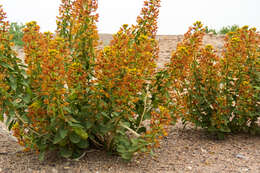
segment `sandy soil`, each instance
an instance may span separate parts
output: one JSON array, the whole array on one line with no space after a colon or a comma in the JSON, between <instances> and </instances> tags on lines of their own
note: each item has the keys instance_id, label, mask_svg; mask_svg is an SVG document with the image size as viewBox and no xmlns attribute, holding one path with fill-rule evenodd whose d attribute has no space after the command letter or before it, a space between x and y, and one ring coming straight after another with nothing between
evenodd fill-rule
<instances>
[{"instance_id":1,"label":"sandy soil","mask_svg":"<svg viewBox=\"0 0 260 173\"><path fill-rule=\"evenodd\" d=\"M0 173L18 172L27 173L64 173L111 172L175 172L182 173L186 172L207 173L242 173L246 172L255 173L260 173L260 136L252 136L245 134L238 134L228 135L225 140L217 140L210 136L201 129L195 129L190 126L184 129L181 123L177 123L177 125L169 128L169 136L163 139L161 143L161 147L157 149L154 156L137 156L130 162L125 162L117 156L109 155L102 151L93 150L89 151L83 159L79 161L73 161L58 158L55 154L51 153L48 155L46 161L40 162L35 154L31 152L23 152L22 149L16 142L9 132L4 129L3 125L0 124ZM161 68L169 59L172 50L176 48L177 42L181 41L183 35L168 36L158 36L160 47L160 58L158 61L158 67ZM204 40L204 44L212 44L215 48L220 50L223 46L223 36L219 36L207 35ZM101 38L106 45L111 38L111 35L103 34Z\"/></svg>"}]
</instances>

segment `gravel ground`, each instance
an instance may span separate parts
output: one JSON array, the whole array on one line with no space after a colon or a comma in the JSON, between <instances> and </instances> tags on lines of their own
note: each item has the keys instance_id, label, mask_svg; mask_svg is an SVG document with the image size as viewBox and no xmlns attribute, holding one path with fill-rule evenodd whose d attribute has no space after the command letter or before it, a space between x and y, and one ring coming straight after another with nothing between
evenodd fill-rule
<instances>
[{"instance_id":1,"label":"gravel ground","mask_svg":"<svg viewBox=\"0 0 260 173\"><path fill-rule=\"evenodd\" d=\"M157 149L154 156L149 155L136 157L130 162L125 162L117 156L109 155L102 151L94 150L90 151L81 161L72 161L58 158L55 154L49 154L45 162L40 162L35 154L31 152L22 152L18 144L11 138L8 135L0 133L0 173L16 172L27 173L61 173L65 172L70 173L84 173L91 172L95 173L108 172L177 172L182 173L186 172L207 173L219 173L223 172L234 173L243 173L245 172L256 173L260 172L260 136L251 136L244 134L228 135L225 140L217 140L210 136L202 130L189 127L183 129L182 123L179 123L175 126L170 128L170 132L168 137L163 139L160 148Z\"/></svg>"}]
</instances>

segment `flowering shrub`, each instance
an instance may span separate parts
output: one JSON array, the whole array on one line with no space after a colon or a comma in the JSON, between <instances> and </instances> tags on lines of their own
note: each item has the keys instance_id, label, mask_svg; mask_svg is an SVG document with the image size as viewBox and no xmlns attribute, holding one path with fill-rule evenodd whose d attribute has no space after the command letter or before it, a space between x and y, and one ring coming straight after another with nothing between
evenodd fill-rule
<instances>
[{"instance_id":1,"label":"flowering shrub","mask_svg":"<svg viewBox=\"0 0 260 173\"><path fill-rule=\"evenodd\" d=\"M159 139L167 135L167 128L170 123L174 124L180 115L184 122L190 122L221 135L226 132L257 129L256 121L259 116L259 36L254 29L249 29L245 27L227 35L223 57L218 56L211 45L202 46L202 41L205 30L200 22L196 22L185 35L184 39L173 53L170 62L165 69L157 70L155 61L158 57L158 43L155 38L157 29L157 22L160 4L160 0L146 0L136 25L123 25L113 38L110 44L102 49L98 49L98 35L96 23L98 19L96 0L61 0L60 15L57 20L57 29L56 34L48 32L42 34L36 22L28 22L23 31L23 37L25 57L25 65L17 58L16 53L10 48L13 44L8 22L5 21L5 14L0 6L0 121L6 119L6 124L12 129L20 144L28 150L34 150L39 154L40 160L44 158L45 153L52 150L58 151L61 156L67 158L81 158L89 148L95 147L119 154L123 158L129 160L135 154L139 152L148 153L154 148L159 146Z\"/></svg>"},{"instance_id":2,"label":"flowering shrub","mask_svg":"<svg viewBox=\"0 0 260 173\"><path fill-rule=\"evenodd\" d=\"M20 144L39 153L42 160L46 151L57 150L61 156L68 158L80 158L89 147L99 147L111 152L117 152L125 159L130 159L136 152L143 152L147 153L159 145L159 139L168 134L166 128L172 120L166 101L158 101L157 79L155 78L156 66L155 61L158 56L158 44L155 39L160 1L156 0L145 1L141 14L137 19L137 25L129 27L125 24L114 36L109 46L101 50L97 50L98 42L98 34L96 24L98 17L96 13L97 5L97 0L63 0L60 9L60 16L57 21L57 30L55 35L51 33L40 33L40 28L35 21L26 24L23 37L26 66L20 67L19 62L15 61L16 56L9 46L6 52L8 58L6 62L11 66L1 65L1 94L7 94L1 100L2 112L13 121L10 125ZM11 102L16 101L19 109L12 108L12 112L8 111L10 106L5 104L9 98ZM8 76L7 72L11 70L12 66L16 66L13 73L17 76ZM8 24L1 19L4 24L2 30L7 31ZM1 38L10 37L5 31L5 35L1 34ZM21 90L19 96L17 92L18 87ZM5 44L11 44L8 38Z\"/></svg>"},{"instance_id":3,"label":"flowering shrub","mask_svg":"<svg viewBox=\"0 0 260 173\"><path fill-rule=\"evenodd\" d=\"M226 34L230 32L234 32L238 30L239 28L239 26L237 25L234 25L230 26L225 26L220 29L219 33L222 34Z\"/></svg>"},{"instance_id":4,"label":"flowering shrub","mask_svg":"<svg viewBox=\"0 0 260 173\"><path fill-rule=\"evenodd\" d=\"M223 57L218 56L212 46L208 45L204 47L202 45L203 36L205 32L200 22L196 22L185 35L183 41L177 45L177 50L172 53L171 61L167 66L166 70L171 79L171 87L173 100L175 100L177 113L181 115L184 122L191 122L198 126L208 129L208 131L215 132L222 138L224 133L229 132L255 130L258 128L256 122L259 116L259 43L259 34L257 34L255 28L250 29L246 26L237 30L236 32L230 32L226 37L226 41L223 53Z\"/></svg>"},{"instance_id":5,"label":"flowering shrub","mask_svg":"<svg viewBox=\"0 0 260 173\"><path fill-rule=\"evenodd\" d=\"M141 150L145 152L150 148L158 145L158 139L167 134L165 128L170 122L171 117L168 111L164 106L154 102L152 81L155 74L156 66L155 61L158 57L158 44L155 37L157 26L156 22L158 15L159 1L145 1L145 6L142 10L141 16L138 17L136 26L129 27L125 25L114 35L110 45L106 47L98 54L95 72L96 79L92 82L97 84L93 89L95 94L97 92L99 97L98 104L103 111L101 113L105 116L100 120L104 127L112 128L100 133L104 133L106 138L101 137L100 141L108 140L107 145L108 148L117 146L117 150L124 158L128 158L135 151ZM126 133L130 133L134 138L129 139Z\"/></svg>"},{"instance_id":6,"label":"flowering shrub","mask_svg":"<svg viewBox=\"0 0 260 173\"><path fill-rule=\"evenodd\" d=\"M10 41L12 37L9 33L9 22L5 21L6 15L3 10L0 4L0 120L3 121L4 119L4 114L8 115L6 120L6 124L8 125L10 130L15 121L14 118L17 112L23 112L23 101L24 87L22 86L27 86L23 75L24 73L23 67L21 64L21 60L16 57L16 53L11 47L15 44Z\"/></svg>"}]
</instances>

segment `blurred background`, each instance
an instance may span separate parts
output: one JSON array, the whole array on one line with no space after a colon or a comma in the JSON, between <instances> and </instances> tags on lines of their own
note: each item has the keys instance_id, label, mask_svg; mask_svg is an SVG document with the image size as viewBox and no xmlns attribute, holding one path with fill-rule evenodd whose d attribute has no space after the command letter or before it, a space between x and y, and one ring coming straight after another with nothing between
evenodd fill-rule
<instances>
[{"instance_id":1,"label":"blurred background","mask_svg":"<svg viewBox=\"0 0 260 173\"><path fill-rule=\"evenodd\" d=\"M159 19L159 27L158 34L171 35L184 34L193 23L198 20L202 21L204 25L216 30L220 30L222 27L236 25L240 26L247 25L260 29L260 0L184 0L162 0ZM41 31L54 31L56 28L56 17L58 14L60 0L0 0L0 5L1 3L7 13L8 19L12 22L25 23L34 20L41 26ZM99 6L98 12L100 16L98 26L100 33L114 33L118 31L119 27L123 24L135 24L136 18L138 16L143 5L143 0L98 0Z\"/></svg>"}]
</instances>

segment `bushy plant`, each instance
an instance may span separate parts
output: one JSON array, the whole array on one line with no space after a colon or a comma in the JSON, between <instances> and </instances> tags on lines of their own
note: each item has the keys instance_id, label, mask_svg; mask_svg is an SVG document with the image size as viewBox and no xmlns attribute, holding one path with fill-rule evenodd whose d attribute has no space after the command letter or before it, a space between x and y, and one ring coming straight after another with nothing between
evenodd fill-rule
<instances>
[{"instance_id":1,"label":"bushy plant","mask_svg":"<svg viewBox=\"0 0 260 173\"><path fill-rule=\"evenodd\" d=\"M26 86L26 82L24 76L23 64L21 66L21 60L17 58L17 54L12 48L14 45L14 43L10 41L12 40L12 35L10 35L9 30L10 29L8 21L5 21L6 17L6 13L3 10L0 4L0 68L0 120L3 121L4 119L4 114L8 115L7 116L6 123L9 127L10 130L12 126L15 122L14 117L21 118L20 116L16 116L16 113L23 111L23 102L24 86Z\"/></svg>"},{"instance_id":2,"label":"bushy plant","mask_svg":"<svg viewBox=\"0 0 260 173\"><path fill-rule=\"evenodd\" d=\"M209 33L214 33L212 34L217 35L217 31L214 29L209 29L207 25L205 28L205 32L208 34Z\"/></svg>"},{"instance_id":3,"label":"bushy plant","mask_svg":"<svg viewBox=\"0 0 260 173\"><path fill-rule=\"evenodd\" d=\"M13 34L13 37L11 41L16 45L21 47L24 44L22 40L23 36L23 32L22 31L25 26L26 25L15 23L17 22L14 22L10 24L10 27L9 32L12 36Z\"/></svg>"},{"instance_id":4,"label":"bushy plant","mask_svg":"<svg viewBox=\"0 0 260 173\"><path fill-rule=\"evenodd\" d=\"M219 34L226 34L230 32L234 32L238 30L239 28L239 26L237 25L233 25L231 26L225 26L220 29Z\"/></svg>"},{"instance_id":5,"label":"bushy plant","mask_svg":"<svg viewBox=\"0 0 260 173\"><path fill-rule=\"evenodd\" d=\"M77 158L83 155L88 148L97 147L120 154L125 159L130 159L136 152L143 152L147 153L159 145L159 139L168 134L166 129L171 121L171 115L166 101L158 101L155 73L155 61L158 56L158 44L155 38L157 27L157 21L160 4L160 0L153 0L145 1L141 14L137 19L137 24L130 27L123 25L119 32L114 35L110 45L101 50L97 50L98 42L98 35L96 23L98 19L96 0L63 0L60 9L60 15L57 21L57 30L55 35L51 33L40 33L40 28L35 21L26 24L23 37L26 67L20 67L18 62L14 63L16 69L12 70L20 77L14 76L13 81L6 76L6 70L3 70L2 83L5 92L15 104L9 112L9 105L5 105L5 96L1 101L2 111L12 122L9 126L13 131L20 144L25 146L28 150L32 149L40 153L40 158L43 159L45 152L56 149L64 158ZM7 60L8 64L16 59L15 53L8 49L5 56L12 56ZM13 82L17 86L10 89L12 85L7 82ZM9 39L6 43L11 44ZM21 91L17 93L18 87ZM26 74L21 70L25 69ZM1 65L1 69L6 66Z\"/></svg>"},{"instance_id":6,"label":"bushy plant","mask_svg":"<svg viewBox=\"0 0 260 173\"><path fill-rule=\"evenodd\" d=\"M257 34L255 28L250 29L246 26L238 29L234 32L230 32L226 37L226 41L223 52L223 57L218 56L212 46L208 45L203 47L202 42L204 31L201 22L196 22L185 35L183 41L177 45L177 50L172 53L171 61L166 70L173 80L171 83L171 89L174 94L173 98L177 103L177 109L184 123L191 122L200 127L205 128L211 132L217 133L221 139L225 133L240 131L254 131L258 129L256 122L259 117L259 44L259 34Z\"/></svg>"}]
</instances>

